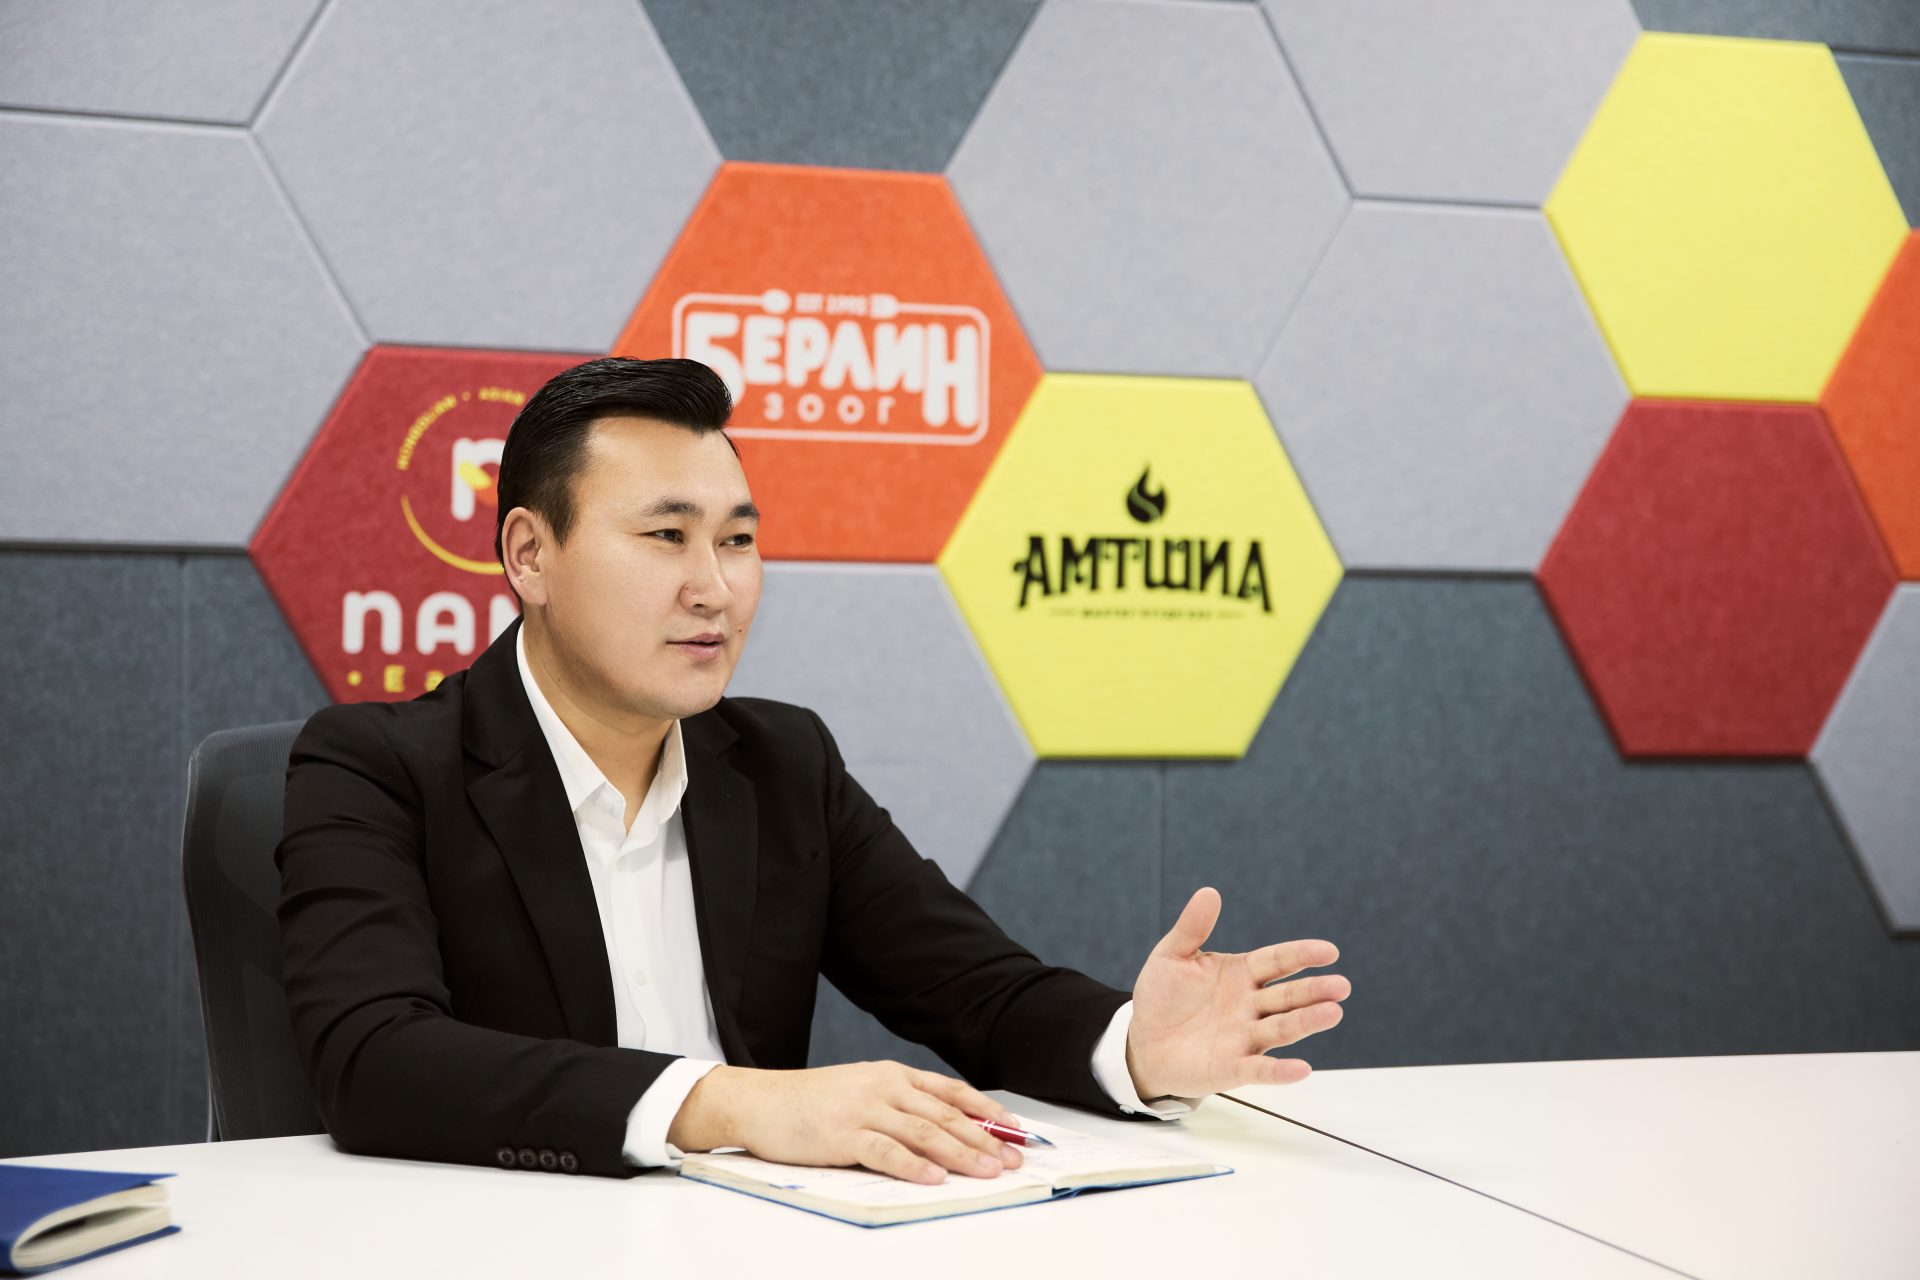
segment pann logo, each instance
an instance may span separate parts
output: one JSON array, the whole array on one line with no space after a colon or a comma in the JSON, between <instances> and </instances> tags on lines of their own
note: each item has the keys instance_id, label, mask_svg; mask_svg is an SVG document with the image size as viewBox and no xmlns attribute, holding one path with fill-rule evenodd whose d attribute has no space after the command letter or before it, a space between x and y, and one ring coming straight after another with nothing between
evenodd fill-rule
<instances>
[{"instance_id":1,"label":"pann logo","mask_svg":"<svg viewBox=\"0 0 1920 1280\"><path fill-rule=\"evenodd\" d=\"M981 310L971 306L902 302L888 294L798 293L770 289L758 294L688 293L673 308L672 353L706 364L722 377L734 398L737 412L729 433L740 437L873 443L973 445L988 432L989 322Z\"/></svg>"}]
</instances>

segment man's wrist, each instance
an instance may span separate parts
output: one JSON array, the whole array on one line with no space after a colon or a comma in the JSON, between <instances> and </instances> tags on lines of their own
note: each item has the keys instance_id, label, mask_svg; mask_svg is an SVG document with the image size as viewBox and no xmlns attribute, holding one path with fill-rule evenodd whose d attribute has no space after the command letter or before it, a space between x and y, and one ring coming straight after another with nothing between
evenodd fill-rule
<instances>
[{"instance_id":1,"label":"man's wrist","mask_svg":"<svg viewBox=\"0 0 1920 1280\"><path fill-rule=\"evenodd\" d=\"M704 1151L740 1144L735 1140L739 1127L737 1114L738 1083L751 1069L722 1065L708 1072L689 1092L668 1128L666 1142L683 1151Z\"/></svg>"},{"instance_id":2,"label":"man's wrist","mask_svg":"<svg viewBox=\"0 0 1920 1280\"><path fill-rule=\"evenodd\" d=\"M1136 1093L1143 1102L1167 1095L1143 1074L1138 1062L1132 1030L1129 1026L1126 1048L1126 1065Z\"/></svg>"}]
</instances>

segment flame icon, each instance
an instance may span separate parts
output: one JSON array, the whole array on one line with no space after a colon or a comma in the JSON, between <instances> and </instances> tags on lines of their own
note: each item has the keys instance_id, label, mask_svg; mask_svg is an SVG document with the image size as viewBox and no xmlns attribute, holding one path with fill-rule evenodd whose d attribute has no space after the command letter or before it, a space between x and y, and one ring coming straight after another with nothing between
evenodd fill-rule
<instances>
[{"instance_id":1,"label":"flame icon","mask_svg":"<svg viewBox=\"0 0 1920 1280\"><path fill-rule=\"evenodd\" d=\"M1141 477L1127 494L1126 507L1129 515L1137 521L1144 524L1156 522L1166 514L1167 502L1164 483L1158 491L1150 491L1147 487L1150 464L1143 471Z\"/></svg>"}]
</instances>

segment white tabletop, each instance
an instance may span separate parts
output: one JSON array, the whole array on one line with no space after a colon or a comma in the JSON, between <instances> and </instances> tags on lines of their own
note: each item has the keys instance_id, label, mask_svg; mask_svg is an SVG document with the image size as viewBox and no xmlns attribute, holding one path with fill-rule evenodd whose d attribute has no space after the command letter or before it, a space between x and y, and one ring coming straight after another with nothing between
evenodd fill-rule
<instances>
[{"instance_id":1,"label":"white tabletop","mask_svg":"<svg viewBox=\"0 0 1920 1280\"><path fill-rule=\"evenodd\" d=\"M1920 1052L1573 1061L1320 1071L1298 1085L1233 1090L1235 1096L1545 1216L1699 1277L1920 1277Z\"/></svg>"},{"instance_id":2,"label":"white tabletop","mask_svg":"<svg viewBox=\"0 0 1920 1280\"><path fill-rule=\"evenodd\" d=\"M130 1277L339 1277L343 1275L556 1275L765 1274L795 1277L1024 1275L1071 1267L1071 1274L1119 1277L1216 1275L1657 1277L1670 1274L1607 1246L1341 1143L1217 1098L1177 1124L1125 1123L1000 1095L1020 1115L1233 1165L1234 1175L1096 1194L953 1219L866 1230L661 1172L620 1180L352 1157L320 1136L36 1157L31 1163L174 1173L172 1199L181 1234L85 1262L76 1280Z\"/></svg>"}]
</instances>

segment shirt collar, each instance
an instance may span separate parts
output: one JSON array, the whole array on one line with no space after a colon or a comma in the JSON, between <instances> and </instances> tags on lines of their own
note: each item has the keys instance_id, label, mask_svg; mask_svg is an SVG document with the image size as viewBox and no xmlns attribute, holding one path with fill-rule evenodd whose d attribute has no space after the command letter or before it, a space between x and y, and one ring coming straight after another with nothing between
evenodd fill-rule
<instances>
[{"instance_id":1,"label":"shirt collar","mask_svg":"<svg viewBox=\"0 0 1920 1280\"><path fill-rule=\"evenodd\" d=\"M570 812L576 813L604 787L611 797L621 795L555 712L531 671L525 649L524 624L516 637L516 658L521 678L536 720L547 742L561 778ZM688 783L680 720L674 720L669 728L653 781L634 821L630 834L646 836L676 812Z\"/></svg>"}]
</instances>

